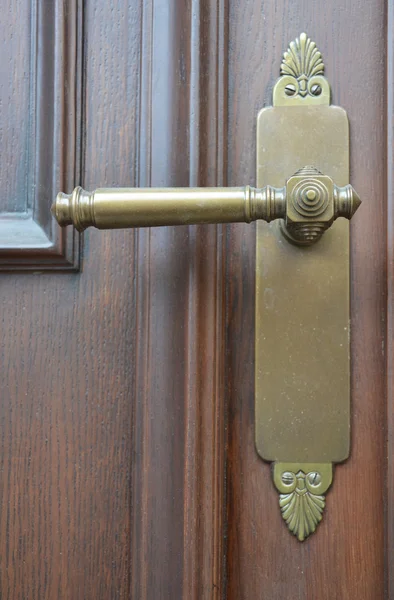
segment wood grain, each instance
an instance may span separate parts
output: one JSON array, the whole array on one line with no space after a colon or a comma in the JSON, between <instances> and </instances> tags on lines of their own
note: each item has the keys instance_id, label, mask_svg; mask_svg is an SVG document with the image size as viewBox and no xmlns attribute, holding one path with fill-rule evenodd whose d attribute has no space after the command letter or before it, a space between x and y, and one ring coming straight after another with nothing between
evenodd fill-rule
<instances>
[{"instance_id":1,"label":"wood grain","mask_svg":"<svg viewBox=\"0 0 394 600\"><path fill-rule=\"evenodd\" d=\"M60 189L69 191L80 182L81 126L82 0L76 0L47 2L38 0L15 3L7 1L2 8L3 16L0 27L0 44L4 58L1 71L2 89L0 97L0 139L2 150L0 174L0 271L31 270L77 270L79 266L79 235L71 230L64 231L52 220L49 209L55 195Z\"/></svg>"},{"instance_id":2,"label":"wood grain","mask_svg":"<svg viewBox=\"0 0 394 600\"><path fill-rule=\"evenodd\" d=\"M5 395L0 406L2 476L0 480L0 597L22 599L207 598L220 598L223 591L225 450L224 365L225 238L221 227L152 230L85 233L83 270L80 274L10 275L3 281L2 308L2 364L6 366L3 381ZM226 16L224 3L184 3L132 3L116 0L110 3L84 2L84 89L83 132L84 146L82 182L87 189L100 186L219 184L224 182L226 105ZM65 160L60 170L61 177L69 177Z\"/></svg>"},{"instance_id":3,"label":"wood grain","mask_svg":"<svg viewBox=\"0 0 394 600\"><path fill-rule=\"evenodd\" d=\"M83 187L151 185L241 185L255 181L255 125L258 109L271 102L271 88L278 74L280 58L289 41L305 29L323 52L334 101L348 110L351 126L351 180L364 201L352 224L352 319L353 399L352 454L348 463L336 467L334 485L327 497L326 515L317 533L302 545L290 536L281 518L269 466L259 459L254 448L254 300L255 238L253 226L208 226L85 233L81 273L2 273L0 359L3 369L0 420L0 598L12 600L213 599L394 600L392 562L393 541L392 302L392 132L386 153L386 116L392 131L392 49L388 63L389 101L385 97L386 12L383 1L330 0L322 4L299 0L270 2L221 0L76 2L37 0L43 80L58 83L41 97L36 144L44 151L37 165L37 181L49 186L38 196L34 221L54 245L52 250L3 250L10 269L75 268L75 254L69 254L69 238L57 238L49 223L48 200L56 186L69 191L80 176ZM386 157L388 162L389 224L386 237ZM45 100L57 109L47 117ZM392 27L393 6L390 0L388 27ZM12 231L3 213L0 226ZM387 247L390 271L386 288ZM13 152L5 159L12 166Z\"/></svg>"},{"instance_id":4,"label":"wood grain","mask_svg":"<svg viewBox=\"0 0 394 600\"><path fill-rule=\"evenodd\" d=\"M224 243L222 226L168 228L136 232L136 381L133 438L133 513L131 597L145 599L167 597L198 599L220 598L223 592L225 439L224 372ZM185 3L182 8L175 1L166 3L166 10L154 3L144 3L143 16L141 89L139 185L220 185L223 181L226 66L226 16L223 3L213 4L201 2ZM160 25L165 19L168 29Z\"/></svg>"},{"instance_id":5,"label":"wood grain","mask_svg":"<svg viewBox=\"0 0 394 600\"><path fill-rule=\"evenodd\" d=\"M2 316L1 337L2 391L0 407L1 438L0 517L0 597L13 600L129 598L130 568L132 426L134 318L133 262L134 250L133 233L128 231L113 234L87 233L84 267L82 274L11 274L2 276L1 312ZM140 24L138 14L127 13L126 2L118 4L119 12L112 14L108 4L101 12L86 2L85 30L86 34L85 73L86 115L84 131L86 142L86 167L83 179L87 186L106 183L133 184L130 168L134 160L136 114L131 108L138 100L138 80L132 70L128 79L124 79L124 56L133 56L139 47L132 34L138 35ZM103 80L118 89L117 95L104 92ZM121 124L127 146L119 143ZM111 44L102 43L108 33ZM61 4L72 12L73 5Z\"/></svg>"},{"instance_id":6,"label":"wood grain","mask_svg":"<svg viewBox=\"0 0 394 600\"><path fill-rule=\"evenodd\" d=\"M254 448L253 370L255 233L247 226L231 226L228 244L228 336L226 376L229 397L228 542L228 599L334 599L353 598L375 600L386 598L385 567L385 381L385 357L384 353L386 293L385 229L386 225L385 184L382 170L385 160L384 94L376 92L384 89L385 15L383 2L332 2L316 5L305 1L264 3L257 0L241 6L235 2L230 2L229 123L229 184L236 185L255 178L255 155L253 147L257 109L271 102L271 89L279 70L281 54L293 38L304 30L316 41L325 61L327 76L332 85L333 103L342 105L348 112L351 130L351 181L363 198L363 205L352 223L352 350L353 374L351 459L345 464L336 467L334 484L327 496L326 514L318 532L301 545L289 534L280 514L277 494L271 481L270 468L259 459ZM244 44L246 32L253 43ZM354 44L355 39L363 39L362 44Z\"/></svg>"},{"instance_id":7,"label":"wood grain","mask_svg":"<svg viewBox=\"0 0 394 600\"><path fill-rule=\"evenodd\" d=\"M390 0L387 5L387 110L386 114L387 124L387 322L386 338L387 378L387 496L386 502L387 534L386 556L387 574L387 596L390 600L394 600L394 571L392 558L394 551L394 368L394 237L394 34L394 3Z\"/></svg>"}]
</instances>

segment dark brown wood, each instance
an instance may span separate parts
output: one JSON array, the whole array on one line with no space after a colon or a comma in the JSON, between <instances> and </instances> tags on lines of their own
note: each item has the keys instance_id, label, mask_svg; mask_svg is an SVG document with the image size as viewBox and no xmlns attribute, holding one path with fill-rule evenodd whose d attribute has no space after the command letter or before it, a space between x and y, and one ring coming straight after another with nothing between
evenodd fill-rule
<instances>
[{"instance_id":1,"label":"dark brown wood","mask_svg":"<svg viewBox=\"0 0 394 600\"><path fill-rule=\"evenodd\" d=\"M230 4L229 125L229 184L236 185L245 180L254 180L255 156L253 145L256 112L252 110L270 102L272 82L278 74L279 57L289 41L304 30L316 40L325 60L327 77L332 84L333 103L342 105L348 112L351 130L351 180L365 202L352 223L352 342L353 378L352 391L352 447L350 461L336 467L334 484L328 493L324 519L315 535L302 544L290 536L280 514L277 494L271 481L270 467L259 459L254 448L253 347L254 325L254 235L249 226L231 227L227 250L229 295L227 316L228 328L226 380L228 384L229 419L228 492L228 599L263 598L269 600L343 598L383 599L387 597L385 563L385 479L386 447L385 420L385 353L386 269L385 246L386 226L385 165L385 95L376 91L385 89L385 8L383 2L363 2L326 3L314 11L311 3L278 1L262 10L258 1L240 5L237 1ZM245 31L254 42L245 46ZM355 39L363 39L362 44L355 44Z\"/></svg>"},{"instance_id":2,"label":"dark brown wood","mask_svg":"<svg viewBox=\"0 0 394 600\"><path fill-rule=\"evenodd\" d=\"M6 0L0 27L0 38L2 62L1 80L2 84L0 118L2 156L0 172L1 195L0 210L0 271L31 270L77 270L79 266L79 235L72 231L62 231L52 219L49 208L59 188L70 190L80 182L81 124L82 0L54 1L39 0L20 2L16 8L14 2Z\"/></svg>"},{"instance_id":3,"label":"dark brown wood","mask_svg":"<svg viewBox=\"0 0 394 600\"><path fill-rule=\"evenodd\" d=\"M69 191L80 180L84 187L150 185L238 185L255 182L255 130L257 110L271 102L271 90L278 73L281 55L290 40L306 29L323 53L334 102L345 107L350 117L352 182L364 201L352 224L352 290L353 380L352 455L346 464L337 466L324 517L317 533L302 545L290 536L281 518L269 466L259 459L254 447L254 301L255 236L253 226L160 228L155 230L101 232L91 229L84 234L84 259L81 273L2 273L0 362L3 366L0 409L0 597L6 599L106 600L111 599L263 600L394 599L392 561L394 526L392 322L394 244L392 228L393 3L380 0L313 3L300 0L268 2L224 0L111 1L6 3L0 29L1 55L17 61L18 85L29 87L22 73L30 73L37 92L28 101L15 92L13 115L30 113L38 128L28 136L29 161L16 134L13 147L2 142L0 234L0 269L76 269L78 242L69 231L63 238L50 219L49 204L56 190ZM26 248L32 230L45 233L49 248ZM22 60L35 38L39 66L27 69ZM0 83L12 91L9 62L1 72ZM4 120L4 105L0 112L10 140L19 119ZM26 180L18 178L17 155L28 165ZM18 243L11 245L12 223ZM385 58L388 49L386 100ZM384 182L388 163L388 195Z\"/></svg>"},{"instance_id":4,"label":"dark brown wood","mask_svg":"<svg viewBox=\"0 0 394 600\"><path fill-rule=\"evenodd\" d=\"M390 0L387 5L387 136L387 322L386 337L385 342L387 363L387 438L388 442L387 453L387 492L386 507L387 529L387 570L388 588L387 595L390 600L394 599L394 571L392 558L394 554L394 368L394 237L394 2Z\"/></svg>"},{"instance_id":5,"label":"dark brown wood","mask_svg":"<svg viewBox=\"0 0 394 600\"><path fill-rule=\"evenodd\" d=\"M8 365L3 382L7 395L1 406L3 476L0 555L0 590L3 598L105 599L110 598L220 598L223 590L225 437L224 380L225 239L222 227L187 227L135 232L86 232L83 271L78 275L9 275L2 299L3 347L2 364ZM154 3L120 3L85 3L84 131L85 149L82 183L86 188L107 185L214 185L224 182L226 105L226 39L227 17L224 3L195 3L181 7L175 1L164 7Z\"/></svg>"},{"instance_id":6,"label":"dark brown wood","mask_svg":"<svg viewBox=\"0 0 394 600\"><path fill-rule=\"evenodd\" d=\"M223 590L225 436L224 377L224 240L222 227L203 226L136 231L136 381L133 438L133 475L132 486L133 512L131 597L149 600L158 596L191 599L220 598ZM164 9L153 2L144 3L143 15L140 126L141 130L138 179L139 185L221 185L224 177L226 105L224 100L226 81L226 14L223 2L213 4L198 2L181 5L175 0ZM158 25L168 17L168 30ZM162 144L154 143L159 136Z\"/></svg>"}]
</instances>

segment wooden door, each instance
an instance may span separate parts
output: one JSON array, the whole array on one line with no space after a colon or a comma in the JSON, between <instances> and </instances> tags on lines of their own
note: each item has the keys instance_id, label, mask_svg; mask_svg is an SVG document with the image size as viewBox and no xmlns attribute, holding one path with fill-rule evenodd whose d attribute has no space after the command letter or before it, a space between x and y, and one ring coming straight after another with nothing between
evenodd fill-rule
<instances>
[{"instance_id":1,"label":"wooden door","mask_svg":"<svg viewBox=\"0 0 394 600\"><path fill-rule=\"evenodd\" d=\"M394 234L393 221L394 1L328 0L320 3L302 0L131 0L4 0L0 25L0 167L1 361L0 442L0 598L12 600L206 599L251 600L369 600L394 599L393 301ZM50 217L49 207L57 190L69 191L80 182L88 189L103 186L241 185L255 182L255 130L257 110L269 104L284 49L304 30L316 41L324 57L334 102L347 109L351 128L351 180L364 201L352 224L352 447L350 461L337 468L322 524L303 545L290 535L280 514L269 466L258 458L254 445L254 299L255 227L251 225L181 227L112 232L62 233Z\"/></svg>"}]
</instances>

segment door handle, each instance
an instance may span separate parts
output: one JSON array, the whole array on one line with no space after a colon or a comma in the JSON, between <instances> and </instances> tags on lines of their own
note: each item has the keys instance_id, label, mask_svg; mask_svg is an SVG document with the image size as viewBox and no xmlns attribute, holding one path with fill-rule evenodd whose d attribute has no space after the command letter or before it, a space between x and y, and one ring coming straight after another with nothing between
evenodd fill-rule
<instances>
[{"instance_id":1,"label":"door handle","mask_svg":"<svg viewBox=\"0 0 394 600\"><path fill-rule=\"evenodd\" d=\"M358 195L349 183L349 135L346 111L330 104L330 88L324 73L323 59L314 42L304 33L291 43L283 57L280 76L273 89L273 106L261 110L257 119L257 187L179 188L102 188L89 193L78 186L70 195L59 193L51 209L60 226L72 225L80 231L92 226L101 229L211 223L256 222L256 309L255 432L257 453L265 460L274 462L273 479L280 494L279 503L283 518L294 535L302 542L315 530L322 517L325 501L324 495L332 481L332 464L346 460L349 454L350 407L349 324L349 226L342 218L331 227L340 216L350 220L361 203Z\"/></svg>"},{"instance_id":2,"label":"door handle","mask_svg":"<svg viewBox=\"0 0 394 600\"><path fill-rule=\"evenodd\" d=\"M338 217L351 218L360 204L360 199L351 185L337 187L330 177L322 175L315 167L304 167L288 179L284 188L275 188L268 185L260 189L249 186L240 187L196 188L102 188L89 193L78 186L70 195L59 193L51 210L61 226L73 225L80 232L91 226L102 229L221 223L250 222L258 220L269 222L278 219L283 219L282 232L287 238L297 244L309 245L317 241Z\"/></svg>"}]
</instances>

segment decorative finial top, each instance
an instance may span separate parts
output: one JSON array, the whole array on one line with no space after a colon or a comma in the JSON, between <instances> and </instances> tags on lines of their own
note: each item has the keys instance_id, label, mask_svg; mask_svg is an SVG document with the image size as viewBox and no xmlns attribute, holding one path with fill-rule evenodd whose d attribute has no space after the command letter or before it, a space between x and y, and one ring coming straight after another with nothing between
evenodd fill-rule
<instances>
[{"instance_id":1,"label":"decorative finial top","mask_svg":"<svg viewBox=\"0 0 394 600\"><path fill-rule=\"evenodd\" d=\"M309 38L306 33L301 33L301 35L291 42L287 50L283 55L280 71L281 76L274 89L274 106L293 106L311 104L329 105L330 101L330 92L329 85L324 76L324 65L322 56L316 45L316 43Z\"/></svg>"},{"instance_id":2,"label":"decorative finial top","mask_svg":"<svg viewBox=\"0 0 394 600\"><path fill-rule=\"evenodd\" d=\"M306 33L301 33L300 37L291 42L286 52L284 53L280 72L281 75L289 75L298 79L302 78L306 80L316 75L324 75L324 65L320 51L317 48L316 43L309 38Z\"/></svg>"}]
</instances>

